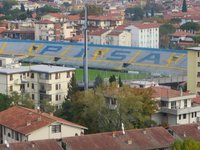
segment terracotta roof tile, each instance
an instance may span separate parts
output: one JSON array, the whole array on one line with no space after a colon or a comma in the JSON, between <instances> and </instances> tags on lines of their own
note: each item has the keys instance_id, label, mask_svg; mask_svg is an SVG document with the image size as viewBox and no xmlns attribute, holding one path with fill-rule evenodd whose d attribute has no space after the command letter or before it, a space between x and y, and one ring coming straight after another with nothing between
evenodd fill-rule
<instances>
[{"instance_id":1,"label":"terracotta roof tile","mask_svg":"<svg viewBox=\"0 0 200 150\"><path fill-rule=\"evenodd\" d=\"M179 97L181 96L181 92L179 91L164 87L158 86L156 87L151 87L154 89L155 93L154 92L153 97L157 98L162 97L170 98ZM183 97L184 96L189 95L195 95L187 92L182 92Z\"/></svg>"},{"instance_id":2,"label":"terracotta roof tile","mask_svg":"<svg viewBox=\"0 0 200 150\"><path fill-rule=\"evenodd\" d=\"M50 13L46 15L49 15L56 18L62 18L66 17L66 15L61 13Z\"/></svg>"},{"instance_id":3,"label":"terracotta roof tile","mask_svg":"<svg viewBox=\"0 0 200 150\"><path fill-rule=\"evenodd\" d=\"M189 138L189 137L197 141L200 141L200 129L197 128L200 127L200 124L196 123L192 123L192 124L179 125L171 126L168 128L175 132L176 135L183 139L185 138Z\"/></svg>"},{"instance_id":4,"label":"terracotta roof tile","mask_svg":"<svg viewBox=\"0 0 200 150\"><path fill-rule=\"evenodd\" d=\"M164 148L168 147L173 143L174 139L163 127L155 127L151 128L141 129L137 129L129 130L125 131L125 134L122 134L122 131L110 132L104 133L92 134L81 136L80 136L65 138L62 140L69 146L70 146L71 150L124 150L122 149L131 150L138 150L155 149Z\"/></svg>"},{"instance_id":5,"label":"terracotta roof tile","mask_svg":"<svg viewBox=\"0 0 200 150\"><path fill-rule=\"evenodd\" d=\"M155 28L159 28L160 24L152 23L144 23L140 24L134 24L135 27L142 29Z\"/></svg>"},{"instance_id":6,"label":"terracotta roof tile","mask_svg":"<svg viewBox=\"0 0 200 150\"><path fill-rule=\"evenodd\" d=\"M42 20L38 22L35 23L42 24L54 24L54 22L49 20Z\"/></svg>"},{"instance_id":7,"label":"terracotta roof tile","mask_svg":"<svg viewBox=\"0 0 200 150\"><path fill-rule=\"evenodd\" d=\"M80 15L69 15L67 16L68 20L80 20Z\"/></svg>"},{"instance_id":8,"label":"terracotta roof tile","mask_svg":"<svg viewBox=\"0 0 200 150\"><path fill-rule=\"evenodd\" d=\"M178 31L174 33L173 32L172 36L189 36L194 35L192 33L188 32L180 31Z\"/></svg>"},{"instance_id":9,"label":"terracotta roof tile","mask_svg":"<svg viewBox=\"0 0 200 150\"><path fill-rule=\"evenodd\" d=\"M57 117L52 116L48 114L39 112L36 110L26 108L19 106L14 106L10 108L1 112L0 113L0 124L19 132L25 134L25 135L40 128L50 124L54 122L61 122L67 125L80 128L86 128L77 124L73 123Z\"/></svg>"},{"instance_id":10,"label":"terracotta roof tile","mask_svg":"<svg viewBox=\"0 0 200 150\"><path fill-rule=\"evenodd\" d=\"M37 150L63 150L61 146L56 142L58 141L51 139L53 140L41 140L28 142L12 143L9 144L9 148L7 148L5 144L0 144L0 149L3 150L9 150L7 149L12 150L34 150L32 149Z\"/></svg>"},{"instance_id":11,"label":"terracotta roof tile","mask_svg":"<svg viewBox=\"0 0 200 150\"><path fill-rule=\"evenodd\" d=\"M108 35L115 36L121 35L120 34L124 31L120 30L113 30L113 31L108 34Z\"/></svg>"}]
</instances>

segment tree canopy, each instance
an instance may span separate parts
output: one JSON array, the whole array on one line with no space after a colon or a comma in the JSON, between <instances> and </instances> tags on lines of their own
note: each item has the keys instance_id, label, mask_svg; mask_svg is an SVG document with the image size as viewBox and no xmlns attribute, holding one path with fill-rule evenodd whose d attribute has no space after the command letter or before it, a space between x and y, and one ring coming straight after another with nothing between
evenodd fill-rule
<instances>
[{"instance_id":1,"label":"tree canopy","mask_svg":"<svg viewBox=\"0 0 200 150\"><path fill-rule=\"evenodd\" d=\"M183 0L182 8L182 12L187 12L187 7L186 0Z\"/></svg>"},{"instance_id":2,"label":"tree canopy","mask_svg":"<svg viewBox=\"0 0 200 150\"><path fill-rule=\"evenodd\" d=\"M139 7L135 7L133 8L127 8L125 11L125 15L126 19L131 20L142 20L144 16L144 14L143 10Z\"/></svg>"},{"instance_id":3,"label":"tree canopy","mask_svg":"<svg viewBox=\"0 0 200 150\"><path fill-rule=\"evenodd\" d=\"M150 120L150 116L156 109L155 101L151 100L153 91L150 89L136 89L125 86L118 88L116 85L112 84L111 85L98 88L94 90L90 90L82 92L77 92L74 98L70 101L66 100L63 104L62 109L57 111L55 114L59 117L79 123L89 128L88 132L91 133L119 130L121 129L121 123L123 122L125 126L125 129L148 127L154 123Z\"/></svg>"},{"instance_id":4,"label":"tree canopy","mask_svg":"<svg viewBox=\"0 0 200 150\"><path fill-rule=\"evenodd\" d=\"M196 150L200 149L200 142L195 141L189 138L186 139L182 141L181 140L177 140L172 144L171 149L172 150Z\"/></svg>"},{"instance_id":5,"label":"tree canopy","mask_svg":"<svg viewBox=\"0 0 200 150\"><path fill-rule=\"evenodd\" d=\"M103 15L103 11L104 13L103 8L104 7L102 7L95 5L87 5L87 9L88 15L97 15L95 16ZM80 14L83 18L84 17L85 11L84 9L83 9Z\"/></svg>"},{"instance_id":6,"label":"tree canopy","mask_svg":"<svg viewBox=\"0 0 200 150\"><path fill-rule=\"evenodd\" d=\"M192 22L188 22L184 24L179 27L183 30L190 31L199 31L200 29L200 25L198 23Z\"/></svg>"}]
</instances>

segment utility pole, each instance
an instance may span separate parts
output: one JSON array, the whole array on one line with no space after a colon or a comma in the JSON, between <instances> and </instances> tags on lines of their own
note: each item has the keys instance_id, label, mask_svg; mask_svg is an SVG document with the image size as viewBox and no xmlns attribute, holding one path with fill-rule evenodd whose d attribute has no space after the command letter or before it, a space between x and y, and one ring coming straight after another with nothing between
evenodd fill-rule
<instances>
[{"instance_id":1,"label":"utility pole","mask_svg":"<svg viewBox=\"0 0 200 150\"><path fill-rule=\"evenodd\" d=\"M84 32L84 53L83 58L84 74L84 90L88 90L88 30L87 32L88 20L87 4L85 1L85 8L84 6L85 12L85 17Z\"/></svg>"}]
</instances>

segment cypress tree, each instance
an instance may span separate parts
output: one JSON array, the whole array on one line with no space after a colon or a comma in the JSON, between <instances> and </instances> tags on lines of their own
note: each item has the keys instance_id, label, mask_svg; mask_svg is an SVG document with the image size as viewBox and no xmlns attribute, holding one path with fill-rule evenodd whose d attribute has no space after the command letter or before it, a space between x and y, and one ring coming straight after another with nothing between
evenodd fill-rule
<instances>
[{"instance_id":1,"label":"cypress tree","mask_svg":"<svg viewBox=\"0 0 200 150\"><path fill-rule=\"evenodd\" d=\"M183 12L187 12L187 7L186 0L183 0L182 11Z\"/></svg>"}]
</instances>

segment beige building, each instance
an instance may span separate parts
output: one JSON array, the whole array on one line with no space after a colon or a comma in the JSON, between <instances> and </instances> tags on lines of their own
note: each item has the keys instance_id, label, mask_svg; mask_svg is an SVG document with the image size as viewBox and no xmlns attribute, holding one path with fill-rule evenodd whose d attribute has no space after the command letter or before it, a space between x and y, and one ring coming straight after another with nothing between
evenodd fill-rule
<instances>
[{"instance_id":1,"label":"beige building","mask_svg":"<svg viewBox=\"0 0 200 150\"><path fill-rule=\"evenodd\" d=\"M24 93L29 93L31 98L35 101L36 106L40 106L41 101L44 100L48 100L50 101L52 105L54 105L58 108L60 108L63 102L68 90L68 84L70 80L75 69L73 68L60 67L56 66L39 65L35 65L34 66L26 67L20 66L22 67L14 68L1 68L0 71L0 93L6 94L10 94L14 91L18 92L19 93L26 92Z\"/></svg>"},{"instance_id":2,"label":"beige building","mask_svg":"<svg viewBox=\"0 0 200 150\"><path fill-rule=\"evenodd\" d=\"M84 130L87 129L86 127L79 125L63 119L44 113L40 112L40 110L35 110L26 108L19 106L14 106L10 108L1 112L0 113L0 143L7 141L9 143L27 141L39 140L48 139L59 139L64 137L77 136L84 134Z\"/></svg>"},{"instance_id":3,"label":"beige building","mask_svg":"<svg viewBox=\"0 0 200 150\"><path fill-rule=\"evenodd\" d=\"M111 45L124 46L131 46L131 33L125 30L117 31L118 30L114 30L108 34L107 37L107 44Z\"/></svg>"},{"instance_id":4,"label":"beige building","mask_svg":"<svg viewBox=\"0 0 200 150\"><path fill-rule=\"evenodd\" d=\"M94 44L98 44L103 45L107 44L107 38L106 38L108 33L109 33L112 31L108 29L99 29L94 31L89 33L89 43Z\"/></svg>"},{"instance_id":5,"label":"beige building","mask_svg":"<svg viewBox=\"0 0 200 150\"><path fill-rule=\"evenodd\" d=\"M192 92L195 93L200 94L200 47L192 47L194 48L189 48L188 50L188 54L187 71L187 89Z\"/></svg>"}]
</instances>

